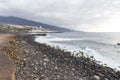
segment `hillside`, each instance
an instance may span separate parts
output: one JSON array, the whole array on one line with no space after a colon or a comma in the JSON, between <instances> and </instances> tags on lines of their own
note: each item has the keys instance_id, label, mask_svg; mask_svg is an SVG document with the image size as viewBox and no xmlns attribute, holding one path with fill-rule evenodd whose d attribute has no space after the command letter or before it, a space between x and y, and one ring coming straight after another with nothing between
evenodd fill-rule
<instances>
[{"instance_id":1,"label":"hillside","mask_svg":"<svg viewBox=\"0 0 120 80\"><path fill-rule=\"evenodd\" d=\"M7 17L0 16L0 23L3 24L11 24L22 25L35 26L42 26L44 28L53 30L57 30L61 32L71 31L69 29L58 27L56 26L43 23L33 21L21 18L11 16Z\"/></svg>"}]
</instances>

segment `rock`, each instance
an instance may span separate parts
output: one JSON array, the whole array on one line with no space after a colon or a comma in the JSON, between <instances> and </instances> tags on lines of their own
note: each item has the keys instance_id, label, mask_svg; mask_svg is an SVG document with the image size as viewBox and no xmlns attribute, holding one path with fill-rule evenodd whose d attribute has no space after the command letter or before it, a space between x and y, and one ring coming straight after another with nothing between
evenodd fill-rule
<instances>
[{"instance_id":1,"label":"rock","mask_svg":"<svg viewBox=\"0 0 120 80\"><path fill-rule=\"evenodd\" d=\"M35 66L35 70L38 70L37 66L36 68Z\"/></svg>"},{"instance_id":2,"label":"rock","mask_svg":"<svg viewBox=\"0 0 120 80\"><path fill-rule=\"evenodd\" d=\"M120 45L120 43L117 43L117 45Z\"/></svg>"},{"instance_id":3,"label":"rock","mask_svg":"<svg viewBox=\"0 0 120 80\"><path fill-rule=\"evenodd\" d=\"M37 66L39 63L40 62L36 62Z\"/></svg>"},{"instance_id":4,"label":"rock","mask_svg":"<svg viewBox=\"0 0 120 80\"><path fill-rule=\"evenodd\" d=\"M40 78L38 77L34 80L40 80Z\"/></svg>"},{"instance_id":5,"label":"rock","mask_svg":"<svg viewBox=\"0 0 120 80\"><path fill-rule=\"evenodd\" d=\"M45 58L44 61L49 62L49 59Z\"/></svg>"},{"instance_id":6,"label":"rock","mask_svg":"<svg viewBox=\"0 0 120 80\"><path fill-rule=\"evenodd\" d=\"M22 60L26 61L28 59L25 58Z\"/></svg>"},{"instance_id":7,"label":"rock","mask_svg":"<svg viewBox=\"0 0 120 80\"><path fill-rule=\"evenodd\" d=\"M45 62L43 64L45 67L47 63Z\"/></svg>"},{"instance_id":8,"label":"rock","mask_svg":"<svg viewBox=\"0 0 120 80\"><path fill-rule=\"evenodd\" d=\"M94 75L94 79L99 80L100 80L100 77L98 75Z\"/></svg>"},{"instance_id":9,"label":"rock","mask_svg":"<svg viewBox=\"0 0 120 80\"><path fill-rule=\"evenodd\" d=\"M116 72L112 69L108 67L105 67L96 63L96 61L88 57L85 57L83 53L82 52L80 57L79 55L79 58L77 53L77 57L73 56L72 56L70 52L65 52L65 51L58 48L58 49L55 48L47 45L45 44L39 44L33 40L33 36L24 36L22 34L20 38L19 36L17 43L14 43L16 42L9 44L12 45L8 48L8 54L10 54L9 52L11 52L11 55L9 56L13 57L11 58L14 62L16 66L16 70L15 74L16 80L120 80L120 72ZM23 41L23 43L20 42ZM19 49L18 47L19 45ZM18 45L15 45L16 44ZM27 53L29 54L26 54Z\"/></svg>"},{"instance_id":10,"label":"rock","mask_svg":"<svg viewBox=\"0 0 120 80\"><path fill-rule=\"evenodd\" d=\"M108 80L110 79L104 78L104 80Z\"/></svg>"},{"instance_id":11,"label":"rock","mask_svg":"<svg viewBox=\"0 0 120 80\"><path fill-rule=\"evenodd\" d=\"M75 68L72 68L72 71L75 71Z\"/></svg>"}]
</instances>

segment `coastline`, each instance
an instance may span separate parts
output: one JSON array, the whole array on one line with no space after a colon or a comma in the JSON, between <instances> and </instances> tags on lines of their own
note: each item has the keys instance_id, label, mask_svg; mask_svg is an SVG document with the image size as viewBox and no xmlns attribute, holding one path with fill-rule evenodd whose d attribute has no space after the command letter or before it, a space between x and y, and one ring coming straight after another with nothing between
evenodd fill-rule
<instances>
[{"instance_id":1,"label":"coastline","mask_svg":"<svg viewBox=\"0 0 120 80\"><path fill-rule=\"evenodd\" d=\"M66 52L63 50L57 48L57 49L48 45L44 44L40 44L34 41L34 36L30 35L18 35L15 41L10 42L10 45L5 47L5 49L4 49L7 53L7 54L13 61L16 67L15 75L15 79L18 80L119 80L120 78L120 72L117 72L115 71L111 68L100 65L94 60L88 57L84 57L84 55L80 57L74 57L70 52Z\"/></svg>"}]
</instances>

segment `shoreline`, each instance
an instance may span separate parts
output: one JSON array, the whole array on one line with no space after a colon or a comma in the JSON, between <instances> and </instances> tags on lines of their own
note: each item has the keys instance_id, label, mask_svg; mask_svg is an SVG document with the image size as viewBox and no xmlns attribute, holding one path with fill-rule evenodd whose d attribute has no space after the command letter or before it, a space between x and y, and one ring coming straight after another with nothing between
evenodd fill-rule
<instances>
[{"instance_id":1,"label":"shoreline","mask_svg":"<svg viewBox=\"0 0 120 80\"><path fill-rule=\"evenodd\" d=\"M30 35L18 35L18 38L17 36L16 41L11 42L10 45L5 48L5 50L10 58L11 58L16 66L15 77L16 80L54 80L119 80L120 78L120 73L118 70L117 72L111 68L107 67L102 67L104 66L100 65L93 60L85 56L77 57L72 56L70 52L65 52L65 51L58 48L57 49L48 45L44 44L40 44L34 41L34 36Z\"/></svg>"}]
</instances>

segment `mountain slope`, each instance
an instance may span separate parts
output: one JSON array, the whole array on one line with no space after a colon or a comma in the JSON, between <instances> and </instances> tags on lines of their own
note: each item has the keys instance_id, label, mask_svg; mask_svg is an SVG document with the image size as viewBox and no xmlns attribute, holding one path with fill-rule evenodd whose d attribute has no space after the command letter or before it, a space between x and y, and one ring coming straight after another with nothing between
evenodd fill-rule
<instances>
[{"instance_id":1,"label":"mountain slope","mask_svg":"<svg viewBox=\"0 0 120 80\"><path fill-rule=\"evenodd\" d=\"M0 16L0 23L12 24L21 25L35 26L42 26L44 28L55 30L57 30L62 32L71 31L68 29L59 27L47 24L42 23L29 20L21 18L11 16L7 17Z\"/></svg>"}]
</instances>

